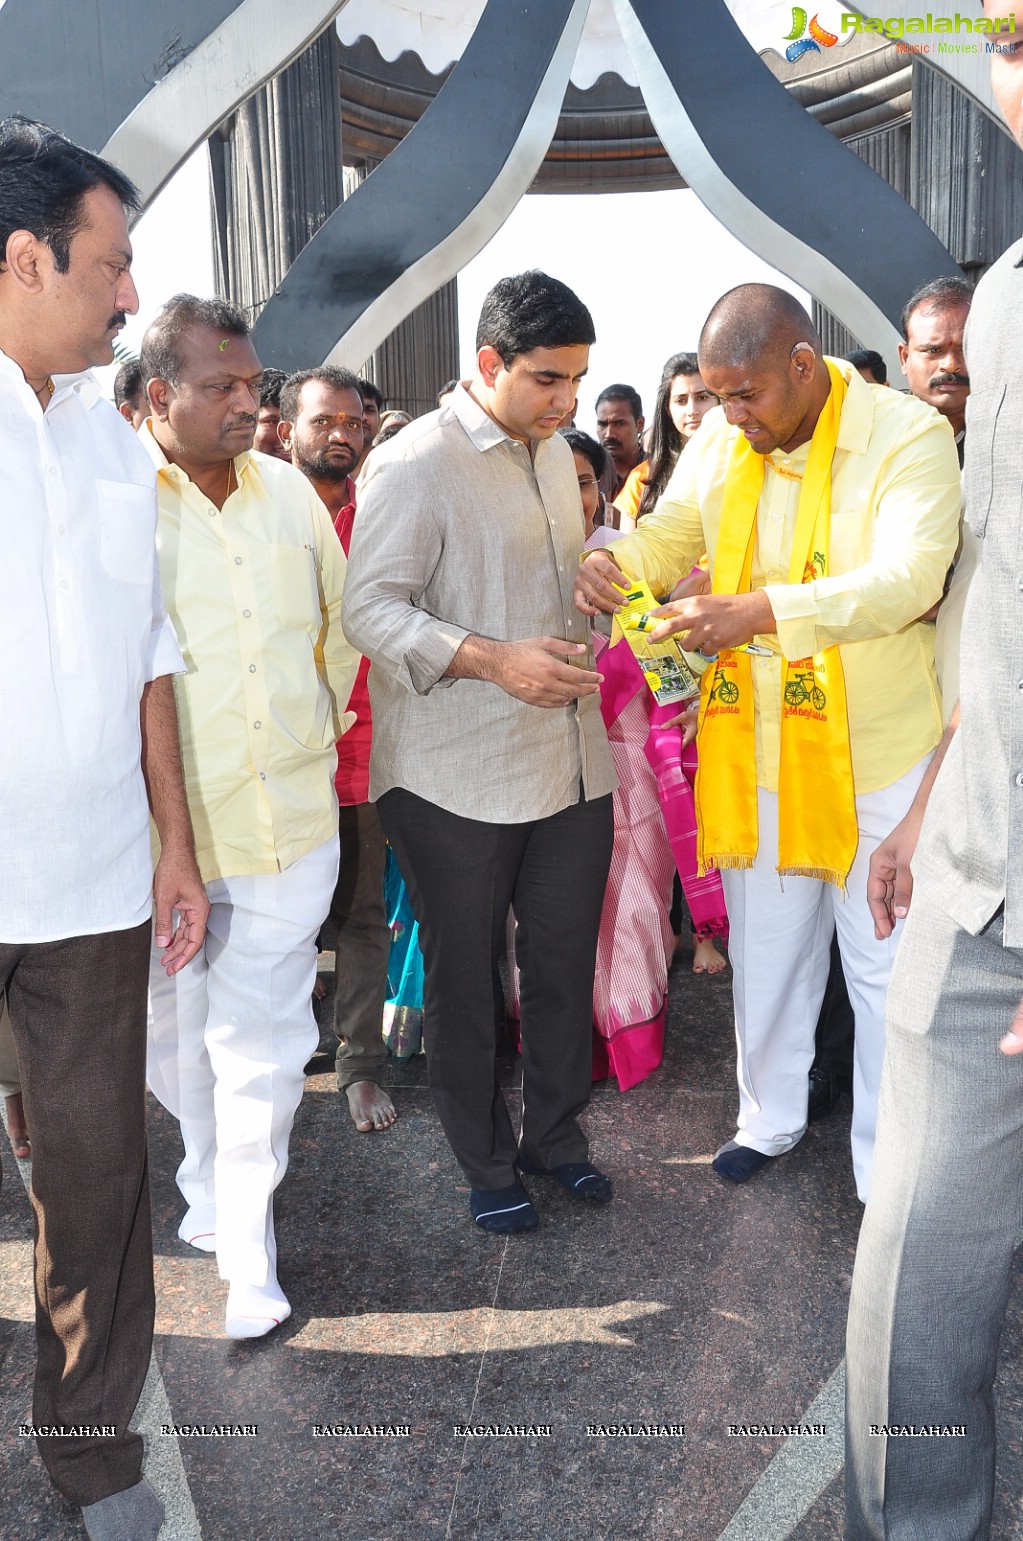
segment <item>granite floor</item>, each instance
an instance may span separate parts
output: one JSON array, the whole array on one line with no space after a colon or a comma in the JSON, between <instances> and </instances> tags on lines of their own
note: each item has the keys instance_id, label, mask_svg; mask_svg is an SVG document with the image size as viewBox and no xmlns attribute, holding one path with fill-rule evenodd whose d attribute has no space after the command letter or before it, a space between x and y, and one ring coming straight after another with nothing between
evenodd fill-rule
<instances>
[{"instance_id":1,"label":"granite floor","mask_svg":"<svg viewBox=\"0 0 1023 1541\"><path fill-rule=\"evenodd\" d=\"M162 1541L299 1541L338 1536L348 1541L627 1541L784 1541L828 1541L841 1535L841 1425L844 1318L859 1215L848 1159L848 1105L811 1129L799 1148L746 1188L726 1188L708 1168L712 1151L733 1126L735 1097L729 978L694 977L683 954L672 973L667 1058L658 1074L623 1096L611 1083L596 1087L588 1117L595 1158L615 1176L617 1201L606 1210L575 1205L548 1182L533 1181L541 1230L503 1243L470 1226L466 1189L437 1126L420 1059L388 1068L400 1122L387 1134L357 1134L323 1057L313 1064L277 1206L281 1279L295 1311L269 1339L238 1345L222 1337L224 1291L213 1261L176 1241L181 1208L172 1176L181 1151L175 1125L155 1103L151 1115L158 1309L154 1363L137 1419L148 1439L147 1469L169 1508ZM8 1145L1 1135L4 1184L0 1213L0 1539L11 1541L82 1541L81 1519L46 1482L33 1443L16 1432L29 1415L33 1356L29 1203ZM1003 1347L1000 1398L1001 1448L996 1541L1022 1536L1023 1315L1017 1290ZM729 1424L824 1424L826 1436L796 1441L729 1434ZM257 1425L250 1438L175 1437L160 1425ZM606 1437L592 1429L641 1422L676 1428L657 1437ZM463 1436L458 1427L514 1426L535 1431L501 1437ZM508 1096L515 1098L516 1063L505 1062Z\"/></svg>"}]
</instances>

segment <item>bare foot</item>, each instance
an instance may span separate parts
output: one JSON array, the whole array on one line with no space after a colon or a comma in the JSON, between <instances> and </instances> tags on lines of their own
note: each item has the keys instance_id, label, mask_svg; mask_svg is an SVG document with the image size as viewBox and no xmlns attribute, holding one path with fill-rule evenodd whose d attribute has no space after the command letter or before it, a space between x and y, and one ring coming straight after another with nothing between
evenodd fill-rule
<instances>
[{"instance_id":1,"label":"bare foot","mask_svg":"<svg viewBox=\"0 0 1023 1541\"><path fill-rule=\"evenodd\" d=\"M352 1117L358 1130L362 1132L387 1129L396 1122L397 1112L388 1094L374 1082L365 1080L353 1083L345 1089Z\"/></svg>"},{"instance_id":2,"label":"bare foot","mask_svg":"<svg viewBox=\"0 0 1023 1541\"><path fill-rule=\"evenodd\" d=\"M31 1158L31 1148L24 1110L22 1093L18 1092L7 1096L5 1100L8 1131L14 1155L22 1160Z\"/></svg>"},{"instance_id":3,"label":"bare foot","mask_svg":"<svg viewBox=\"0 0 1023 1541\"><path fill-rule=\"evenodd\" d=\"M693 973L719 974L727 967L727 959L717 950L712 937L697 938L694 933L693 938Z\"/></svg>"}]
</instances>

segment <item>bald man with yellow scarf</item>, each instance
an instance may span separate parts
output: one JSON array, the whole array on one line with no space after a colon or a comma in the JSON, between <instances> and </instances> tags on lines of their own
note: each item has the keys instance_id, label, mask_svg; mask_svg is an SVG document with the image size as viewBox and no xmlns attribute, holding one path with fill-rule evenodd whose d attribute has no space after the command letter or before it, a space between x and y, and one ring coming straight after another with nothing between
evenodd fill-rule
<instances>
[{"instance_id":1,"label":"bald man with yellow scarf","mask_svg":"<svg viewBox=\"0 0 1023 1541\"><path fill-rule=\"evenodd\" d=\"M807 1079L835 927L856 1021L852 1153L858 1194L867 1198L884 1040L884 999L896 938L877 941L866 900L868 857L908 808L943 728L934 664L934 626L919 619L940 597L958 537L961 480L953 435L942 416L914 398L867 384L850 364L825 358L810 317L790 294L768 285L745 285L726 294L713 309L699 341L700 374L722 402L687 446L659 503L630 537L585 559L576 582L576 605L586 614L617 609L623 572L664 596L706 551L712 592L664 606L659 634L677 633L686 649L708 658L700 695L697 798L700 869L720 868L729 916L738 1056L739 1127L713 1158L716 1173L743 1183L800 1141L807 1124Z\"/></svg>"}]
</instances>

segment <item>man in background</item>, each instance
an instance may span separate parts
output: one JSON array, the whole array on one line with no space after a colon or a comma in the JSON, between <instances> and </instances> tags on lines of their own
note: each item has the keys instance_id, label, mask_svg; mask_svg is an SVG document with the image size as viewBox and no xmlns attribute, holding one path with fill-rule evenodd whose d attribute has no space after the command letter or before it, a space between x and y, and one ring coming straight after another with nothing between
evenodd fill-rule
<instances>
[{"instance_id":1,"label":"man in background","mask_svg":"<svg viewBox=\"0 0 1023 1541\"><path fill-rule=\"evenodd\" d=\"M597 438L608 458L602 490L608 502L613 502L631 472L647 458L642 439L644 424L641 399L638 392L628 384L612 384L604 389L597 398L596 411Z\"/></svg>"},{"instance_id":2,"label":"man in background","mask_svg":"<svg viewBox=\"0 0 1023 1541\"><path fill-rule=\"evenodd\" d=\"M148 413L148 405L145 396L139 359L132 359L122 364L114 379L114 403L120 413L136 432Z\"/></svg>"},{"instance_id":3,"label":"man in background","mask_svg":"<svg viewBox=\"0 0 1023 1541\"><path fill-rule=\"evenodd\" d=\"M352 473L353 477L357 478L363 467L373 445L373 441L379 429L384 402L384 395L375 383L365 378L359 378L357 384L363 403L363 447Z\"/></svg>"},{"instance_id":4,"label":"man in background","mask_svg":"<svg viewBox=\"0 0 1023 1541\"><path fill-rule=\"evenodd\" d=\"M259 410L253 450L287 461L291 459L279 438L278 427L281 418L280 397L286 374L283 370L268 367L264 370L259 392Z\"/></svg>"},{"instance_id":5,"label":"man in background","mask_svg":"<svg viewBox=\"0 0 1023 1541\"><path fill-rule=\"evenodd\" d=\"M388 1129L397 1118L392 1100L378 1082L386 1056L381 1031L391 942L384 902L386 843L375 804L369 801L369 773L372 725L368 685L369 661L362 658L349 705L356 720L339 741L335 783L339 804L340 869L327 921L335 947L334 1026L340 1041L336 1062L338 1088L346 1094L352 1118L360 1132ZM356 375L332 365L289 376L281 392L281 441L324 504L347 557L351 541L357 495L352 474L361 454L363 439L363 403Z\"/></svg>"}]
</instances>

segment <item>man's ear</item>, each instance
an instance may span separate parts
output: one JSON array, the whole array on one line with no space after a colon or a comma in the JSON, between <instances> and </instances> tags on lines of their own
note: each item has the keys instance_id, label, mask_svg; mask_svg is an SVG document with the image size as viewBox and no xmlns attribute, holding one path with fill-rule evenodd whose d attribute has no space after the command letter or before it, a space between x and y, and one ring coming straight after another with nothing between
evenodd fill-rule
<instances>
[{"instance_id":1,"label":"man's ear","mask_svg":"<svg viewBox=\"0 0 1023 1541\"><path fill-rule=\"evenodd\" d=\"M801 381L805 385L811 383L815 379L817 371L817 356L811 344L807 342L799 342L793 346L790 355L792 365Z\"/></svg>"},{"instance_id":2,"label":"man's ear","mask_svg":"<svg viewBox=\"0 0 1023 1541\"><path fill-rule=\"evenodd\" d=\"M288 420L280 419L277 425L277 435L282 446L290 455L292 446L293 423Z\"/></svg>"},{"instance_id":3,"label":"man's ear","mask_svg":"<svg viewBox=\"0 0 1023 1541\"><path fill-rule=\"evenodd\" d=\"M645 417L641 414L637 419L637 433L642 435L645 425Z\"/></svg>"},{"instance_id":4,"label":"man's ear","mask_svg":"<svg viewBox=\"0 0 1023 1541\"><path fill-rule=\"evenodd\" d=\"M166 421L169 416L169 409L175 395L174 389L170 382L157 375L148 381L145 388L153 416L160 421Z\"/></svg>"},{"instance_id":5,"label":"man's ear","mask_svg":"<svg viewBox=\"0 0 1023 1541\"><path fill-rule=\"evenodd\" d=\"M3 259L3 268L19 287L31 293L38 293L42 287L46 272L53 269L53 259L49 247L30 231L22 229L12 232L8 239Z\"/></svg>"},{"instance_id":6,"label":"man's ear","mask_svg":"<svg viewBox=\"0 0 1023 1541\"><path fill-rule=\"evenodd\" d=\"M497 375L506 367L499 351L490 345L485 345L478 350L477 359L477 370L488 388L493 388L495 384Z\"/></svg>"},{"instance_id":7,"label":"man's ear","mask_svg":"<svg viewBox=\"0 0 1023 1541\"><path fill-rule=\"evenodd\" d=\"M907 344L900 342L898 345L898 351L900 363L904 373L909 351Z\"/></svg>"}]
</instances>

